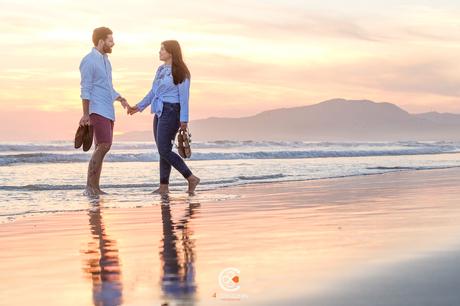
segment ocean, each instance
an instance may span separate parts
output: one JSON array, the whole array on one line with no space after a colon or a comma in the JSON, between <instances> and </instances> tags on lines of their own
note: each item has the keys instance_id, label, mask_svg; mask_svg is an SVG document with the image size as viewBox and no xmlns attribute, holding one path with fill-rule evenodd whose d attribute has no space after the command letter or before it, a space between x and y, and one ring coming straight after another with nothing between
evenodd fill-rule
<instances>
[{"instance_id":1,"label":"ocean","mask_svg":"<svg viewBox=\"0 0 460 306\"><path fill-rule=\"evenodd\" d=\"M213 189L244 184L302 180L310 180L379 174L396 171L425 170L455 167L460 167L460 142L439 141L435 142L300 142L234 141L192 142L193 157L186 161L194 174L201 178L196 197L201 203L224 200L232 195L225 196L213 194ZM87 164L93 151L85 152L73 148L73 143L66 141L36 143L16 142L0 142L0 222L9 222L32 215L83 210L87 209L88 198L82 195L86 180ZM160 197L150 194L159 184L158 155L154 142L116 142L106 157L101 178L101 188L109 194L111 207L135 207L158 204ZM172 170L170 190L179 196L187 197L185 191L187 187L186 182L175 169Z\"/></svg>"}]
</instances>

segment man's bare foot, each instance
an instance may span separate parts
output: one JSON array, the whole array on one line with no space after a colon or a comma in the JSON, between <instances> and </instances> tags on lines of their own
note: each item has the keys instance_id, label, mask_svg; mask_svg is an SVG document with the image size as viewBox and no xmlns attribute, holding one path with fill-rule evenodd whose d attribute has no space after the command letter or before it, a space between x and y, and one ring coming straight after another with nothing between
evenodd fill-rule
<instances>
[{"instance_id":1,"label":"man's bare foot","mask_svg":"<svg viewBox=\"0 0 460 306\"><path fill-rule=\"evenodd\" d=\"M107 192L100 190L102 189L97 189L98 194L101 195L108 195L108 193Z\"/></svg>"},{"instance_id":2,"label":"man's bare foot","mask_svg":"<svg viewBox=\"0 0 460 306\"><path fill-rule=\"evenodd\" d=\"M83 194L86 196L94 197L99 195L98 191L94 188L90 186L86 186L85 190Z\"/></svg>"},{"instance_id":3,"label":"man's bare foot","mask_svg":"<svg viewBox=\"0 0 460 306\"><path fill-rule=\"evenodd\" d=\"M186 191L190 194L194 194L196 186L199 184L200 180L199 178L192 174L191 176L187 178L189 184L188 187L188 191Z\"/></svg>"}]
</instances>

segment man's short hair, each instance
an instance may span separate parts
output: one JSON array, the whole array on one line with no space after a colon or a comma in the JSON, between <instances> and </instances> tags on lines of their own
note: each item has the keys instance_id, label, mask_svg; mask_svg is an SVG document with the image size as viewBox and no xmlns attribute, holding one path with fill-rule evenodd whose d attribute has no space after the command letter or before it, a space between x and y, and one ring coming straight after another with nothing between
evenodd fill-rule
<instances>
[{"instance_id":1,"label":"man's short hair","mask_svg":"<svg viewBox=\"0 0 460 306\"><path fill-rule=\"evenodd\" d=\"M108 37L106 36L113 34L113 33L109 28L105 27L100 27L93 30L92 41L96 47L100 39L104 40Z\"/></svg>"}]
</instances>

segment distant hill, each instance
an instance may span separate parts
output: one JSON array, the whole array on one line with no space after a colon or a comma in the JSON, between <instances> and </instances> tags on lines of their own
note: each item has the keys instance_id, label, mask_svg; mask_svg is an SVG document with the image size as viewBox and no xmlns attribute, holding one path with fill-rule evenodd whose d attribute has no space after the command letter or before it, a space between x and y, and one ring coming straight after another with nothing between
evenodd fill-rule
<instances>
[{"instance_id":1,"label":"distant hill","mask_svg":"<svg viewBox=\"0 0 460 306\"><path fill-rule=\"evenodd\" d=\"M254 116L238 118L221 118L213 117L205 119L192 121L189 126L194 140L283 140L290 141L294 140L311 141L384 141L407 140L460 140L460 115L447 113L442 114L434 112L418 114L412 114L391 103L383 102L379 103L367 100L356 100L334 99L312 105L297 107L276 109L262 112ZM120 140L151 140L151 131L127 133L116 138Z\"/></svg>"}]
</instances>

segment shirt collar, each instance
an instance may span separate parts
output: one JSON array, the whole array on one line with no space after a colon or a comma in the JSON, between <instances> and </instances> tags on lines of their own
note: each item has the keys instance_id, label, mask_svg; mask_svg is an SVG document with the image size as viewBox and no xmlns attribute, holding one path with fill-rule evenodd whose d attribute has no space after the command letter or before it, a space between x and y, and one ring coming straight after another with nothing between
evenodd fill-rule
<instances>
[{"instance_id":1,"label":"shirt collar","mask_svg":"<svg viewBox=\"0 0 460 306\"><path fill-rule=\"evenodd\" d=\"M101 58L103 57L107 57L107 54L103 54L100 52L94 47L92 49L92 53Z\"/></svg>"}]
</instances>

